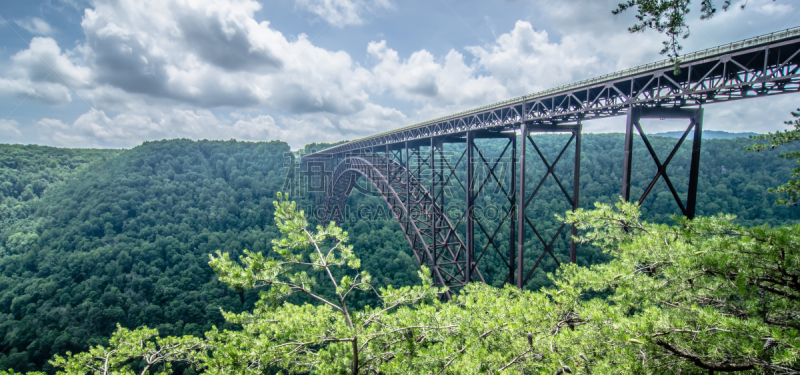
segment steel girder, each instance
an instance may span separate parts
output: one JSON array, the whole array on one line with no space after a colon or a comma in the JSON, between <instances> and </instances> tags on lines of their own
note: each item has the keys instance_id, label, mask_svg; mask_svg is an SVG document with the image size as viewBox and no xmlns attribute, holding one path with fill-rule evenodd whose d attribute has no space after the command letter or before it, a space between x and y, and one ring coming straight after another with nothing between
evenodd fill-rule
<instances>
[{"instance_id":1,"label":"steel girder","mask_svg":"<svg viewBox=\"0 0 800 375\"><path fill-rule=\"evenodd\" d=\"M660 107L683 107L787 93L800 92L800 27L684 55L679 74L674 74L672 64L667 61L650 64L464 112L354 141L304 156L310 158L324 154L342 153L480 129L518 129L522 123L556 126L560 124L627 114L628 109L633 106Z\"/></svg>"},{"instance_id":2,"label":"steel girder","mask_svg":"<svg viewBox=\"0 0 800 375\"><path fill-rule=\"evenodd\" d=\"M389 157L374 154L346 157L337 167L333 174L326 196L326 220L334 220L340 223L343 219L345 203L359 176L364 176L376 189L390 208L393 215L401 227L419 264L427 266L431 271L437 285L459 288L468 283L467 260L467 248L442 209L437 203L434 195L430 193L420 181L419 176L414 174L412 168L407 168L408 162L401 164ZM479 271L474 271L481 278Z\"/></svg>"}]
</instances>

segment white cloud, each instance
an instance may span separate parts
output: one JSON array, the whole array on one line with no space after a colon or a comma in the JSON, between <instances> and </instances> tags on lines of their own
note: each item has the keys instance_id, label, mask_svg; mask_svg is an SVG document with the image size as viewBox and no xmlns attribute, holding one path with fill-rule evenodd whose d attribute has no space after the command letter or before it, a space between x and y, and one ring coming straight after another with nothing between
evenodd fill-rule
<instances>
[{"instance_id":1,"label":"white cloud","mask_svg":"<svg viewBox=\"0 0 800 375\"><path fill-rule=\"evenodd\" d=\"M332 25L336 27L343 27L349 25L361 25L364 21L362 17L364 14L387 9L391 9L393 6L390 0L295 0L296 6L304 9L316 15Z\"/></svg>"},{"instance_id":2,"label":"white cloud","mask_svg":"<svg viewBox=\"0 0 800 375\"><path fill-rule=\"evenodd\" d=\"M760 2L756 1L756 4L749 5L754 8L756 12L769 16L773 16L785 14L794 14L794 9L792 5L787 3L775 3L774 1L766 2L762 1Z\"/></svg>"},{"instance_id":3,"label":"white cloud","mask_svg":"<svg viewBox=\"0 0 800 375\"><path fill-rule=\"evenodd\" d=\"M71 124L66 124L60 120L46 118L39 121L36 126L39 137L45 139L47 143L61 146L80 145L87 147L132 147L147 140L167 138L188 138L199 139L216 136L235 137L235 134L228 133L222 134L212 134L221 127L222 121L207 111L174 110L170 112L154 112L152 117L144 114L128 113L123 113L110 118L104 111L92 109L79 117Z\"/></svg>"},{"instance_id":4,"label":"white cloud","mask_svg":"<svg viewBox=\"0 0 800 375\"><path fill-rule=\"evenodd\" d=\"M598 55L591 53L582 53L580 40L573 36L563 37L561 43L550 42L548 32L544 30L536 31L529 22L518 21L512 31L499 36L494 44L485 48L477 46L466 48L478 58L478 63L487 69L504 86L517 96L565 84L586 76L600 74L603 70Z\"/></svg>"},{"instance_id":5,"label":"white cloud","mask_svg":"<svg viewBox=\"0 0 800 375\"><path fill-rule=\"evenodd\" d=\"M311 114L281 118L279 122L269 115L239 115L219 116L207 110L195 109L181 109L138 111L131 111L109 116L103 110L91 109L69 124L58 119L44 118L34 125L39 137L46 144L69 147L132 147L148 140L171 138L208 139L233 139L249 141L283 140L296 149L311 141L323 141L334 142L354 135L365 136L406 121L405 116L398 111L371 104L364 109L364 116L349 118L341 116L323 116Z\"/></svg>"},{"instance_id":6,"label":"white cloud","mask_svg":"<svg viewBox=\"0 0 800 375\"><path fill-rule=\"evenodd\" d=\"M408 124L408 118L401 112L395 109L384 107L374 104L367 104L363 111L357 116L331 116L315 114L287 117L281 117L279 121L283 128L292 130L285 138L279 138L287 141L293 148L312 142L334 142L346 139L354 139L382 132Z\"/></svg>"},{"instance_id":7,"label":"white cloud","mask_svg":"<svg viewBox=\"0 0 800 375\"><path fill-rule=\"evenodd\" d=\"M5 72L7 77L0 77L0 95L21 98L29 98L40 101L46 104L57 105L69 103L72 99L69 88L76 89L88 87L91 83L91 74L89 68L77 65L70 60L71 53L61 51L56 42L52 38L34 37L31 41L28 49L23 50L11 56L11 67Z\"/></svg>"},{"instance_id":8,"label":"white cloud","mask_svg":"<svg viewBox=\"0 0 800 375\"><path fill-rule=\"evenodd\" d=\"M60 120L45 118L36 123L35 127L40 137L49 144L60 146L71 146L80 145L84 147L132 147L145 141L155 139L187 137L192 134L196 140L203 137L198 131L209 132L209 125L215 125L220 122L213 115L206 111L184 111L176 110L170 113L162 113L156 119L140 114L125 113L109 118L104 111L92 109L79 117L71 124L67 124Z\"/></svg>"},{"instance_id":9,"label":"white cloud","mask_svg":"<svg viewBox=\"0 0 800 375\"><path fill-rule=\"evenodd\" d=\"M69 90L65 86L48 82L43 82L35 83L28 80L20 79L10 79L0 78L0 96L12 97L25 100L29 98L51 105L59 105L69 103L72 99Z\"/></svg>"},{"instance_id":10,"label":"white cloud","mask_svg":"<svg viewBox=\"0 0 800 375\"><path fill-rule=\"evenodd\" d=\"M268 22L256 22L253 14L262 7L257 2L248 0L214 1L188 1L184 0L124 2L115 13L116 2L97 0L94 9L86 9L82 25L87 35L85 58L93 67L98 85L114 87L128 93L141 94L205 108L218 107L263 107L296 113L320 112L353 113L363 109L368 98L365 88L369 80L368 71L355 64L346 52L330 51L312 45L307 36L302 34L291 40L271 27Z\"/></svg>"},{"instance_id":11,"label":"white cloud","mask_svg":"<svg viewBox=\"0 0 800 375\"><path fill-rule=\"evenodd\" d=\"M413 53L406 59L401 59L396 51L388 47L385 41L369 43L368 54L377 61L371 72L374 78L372 89L380 94L385 92L398 99L415 103L418 107L415 111L415 119L422 119L439 116L452 112L497 101L508 96L508 92L495 78L484 76L478 73L477 66L467 64L462 54L452 49L443 59L436 59L429 51L421 50Z\"/></svg>"},{"instance_id":12,"label":"white cloud","mask_svg":"<svg viewBox=\"0 0 800 375\"><path fill-rule=\"evenodd\" d=\"M17 53L11 57L12 67L9 72L13 76L27 79L33 82L39 82L44 81L67 86L74 89L84 88L90 86L92 81L91 72L89 68L77 64L71 60L73 53L68 51L62 52L56 41L50 38L36 37L31 40L28 48Z\"/></svg>"},{"instance_id":13,"label":"white cloud","mask_svg":"<svg viewBox=\"0 0 800 375\"><path fill-rule=\"evenodd\" d=\"M0 143L9 143L16 140L20 138L21 134L18 122L14 120L6 120L0 119Z\"/></svg>"},{"instance_id":14,"label":"white cloud","mask_svg":"<svg viewBox=\"0 0 800 375\"><path fill-rule=\"evenodd\" d=\"M464 47L472 59L455 50L451 50L444 57L437 57L425 50L416 51L404 59L384 41L370 43L367 48L369 56L377 62L371 71L374 76L372 90L378 93L388 93L396 99L416 103L413 119L423 120L574 82L616 70L624 55L627 62L621 68L642 63L646 54L630 54L624 46L634 37L621 30L613 37L620 40L601 42L603 37L577 27L572 34L563 35L560 41L551 41L549 33L544 30L536 30L529 21L517 21L512 30L497 37L495 41L486 45Z\"/></svg>"},{"instance_id":15,"label":"white cloud","mask_svg":"<svg viewBox=\"0 0 800 375\"><path fill-rule=\"evenodd\" d=\"M162 1L122 2L116 10L117 2L97 0L93 9L86 9L82 24L88 39L75 50L62 52L54 40L34 37L29 48L19 52L12 59L12 69L0 76L0 95L21 97L28 95L50 105L70 102L70 87L96 107L70 124L56 119L44 119L37 124L40 136L48 142L61 145L85 143L100 146L122 146L160 137L212 138L231 135L245 139L257 137L288 140L296 147L322 136L346 137L403 125L405 118L399 111L370 103L369 90L373 76L369 70L352 61L350 55L342 51L331 51L312 45L305 34L291 39L270 28L269 22L258 22L252 17L261 5L251 0ZM207 110L216 107L276 112L286 125L328 123L329 131L317 133L277 126L272 116L235 117L236 121L216 117ZM397 121L390 124L383 119L388 116ZM105 114L112 112L120 113L112 118ZM230 129L220 124L234 123ZM49 74L54 67L59 74Z\"/></svg>"},{"instance_id":16,"label":"white cloud","mask_svg":"<svg viewBox=\"0 0 800 375\"><path fill-rule=\"evenodd\" d=\"M720 103L705 107L704 129L713 130L721 130L731 132L752 132L763 133L789 129L783 122L792 118L790 112L800 107L800 102L796 94L783 95L748 99L745 103L737 102Z\"/></svg>"},{"instance_id":17,"label":"white cloud","mask_svg":"<svg viewBox=\"0 0 800 375\"><path fill-rule=\"evenodd\" d=\"M50 35L54 33L54 29L45 21L37 17L33 17L19 20L15 20L15 23L29 32L36 35Z\"/></svg>"},{"instance_id":18,"label":"white cloud","mask_svg":"<svg viewBox=\"0 0 800 375\"><path fill-rule=\"evenodd\" d=\"M35 127L40 139L46 140L47 144L65 147L74 147L78 145L85 147L121 147L132 146L126 140L124 136L126 132L115 130L111 127L112 121L103 112L92 109L91 111L81 116L71 125L66 124L58 119L44 118L36 123ZM136 142L133 138L129 140Z\"/></svg>"}]
</instances>

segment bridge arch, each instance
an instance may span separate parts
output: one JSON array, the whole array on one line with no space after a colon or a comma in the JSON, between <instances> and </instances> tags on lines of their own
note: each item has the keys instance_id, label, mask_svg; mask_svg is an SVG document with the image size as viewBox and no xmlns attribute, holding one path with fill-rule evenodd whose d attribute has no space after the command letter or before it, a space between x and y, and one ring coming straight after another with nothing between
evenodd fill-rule
<instances>
[{"instance_id":1,"label":"bridge arch","mask_svg":"<svg viewBox=\"0 0 800 375\"><path fill-rule=\"evenodd\" d=\"M394 218L399 224L411 247L417 262L428 267L437 285L451 287L463 287L467 282L467 248L442 208L438 206L430 194L419 180L402 165L390 158L382 156L361 156L347 156L337 166L326 189L325 206L325 221L333 220L339 223L344 219L345 205L358 178L362 176L373 185L391 210ZM473 278L484 280L478 269L472 269Z\"/></svg>"}]
</instances>

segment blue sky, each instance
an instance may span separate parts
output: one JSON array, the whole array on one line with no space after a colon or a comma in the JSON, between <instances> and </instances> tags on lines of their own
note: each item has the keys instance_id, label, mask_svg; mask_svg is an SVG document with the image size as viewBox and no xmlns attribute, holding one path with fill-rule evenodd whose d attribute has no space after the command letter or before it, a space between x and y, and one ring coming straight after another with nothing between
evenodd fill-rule
<instances>
[{"instance_id":1,"label":"blue sky","mask_svg":"<svg viewBox=\"0 0 800 375\"><path fill-rule=\"evenodd\" d=\"M132 147L144 141L168 138L261 140L284 139L295 149L307 143L352 139L658 60L663 36L653 33L629 34L625 28L634 22L633 14L611 15L617 0L503 0L499 1L453 0L259 0L35 0L3 2L0 12L0 143L31 143L67 147ZM688 52L800 25L800 4L787 0L749 0L744 11L735 8L708 21L699 21L699 8L690 13L691 38L683 43ZM764 132L780 129L790 110L800 106L800 97L786 95L736 103L711 105L706 108L705 129ZM590 132L620 132L625 119L614 118L587 122L584 129ZM657 121L645 125L649 132L676 130L677 124Z\"/></svg>"}]
</instances>

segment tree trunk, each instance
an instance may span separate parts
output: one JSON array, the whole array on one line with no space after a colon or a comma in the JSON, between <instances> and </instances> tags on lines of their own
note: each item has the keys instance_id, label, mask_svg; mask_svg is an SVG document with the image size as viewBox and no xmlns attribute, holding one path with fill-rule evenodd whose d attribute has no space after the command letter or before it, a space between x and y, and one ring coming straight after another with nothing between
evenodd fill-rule
<instances>
[{"instance_id":1,"label":"tree trunk","mask_svg":"<svg viewBox=\"0 0 800 375\"><path fill-rule=\"evenodd\" d=\"M359 364L358 355L358 343L357 336L355 336L352 340L353 359L352 360L352 375L357 375L359 371L359 369L358 362Z\"/></svg>"}]
</instances>

